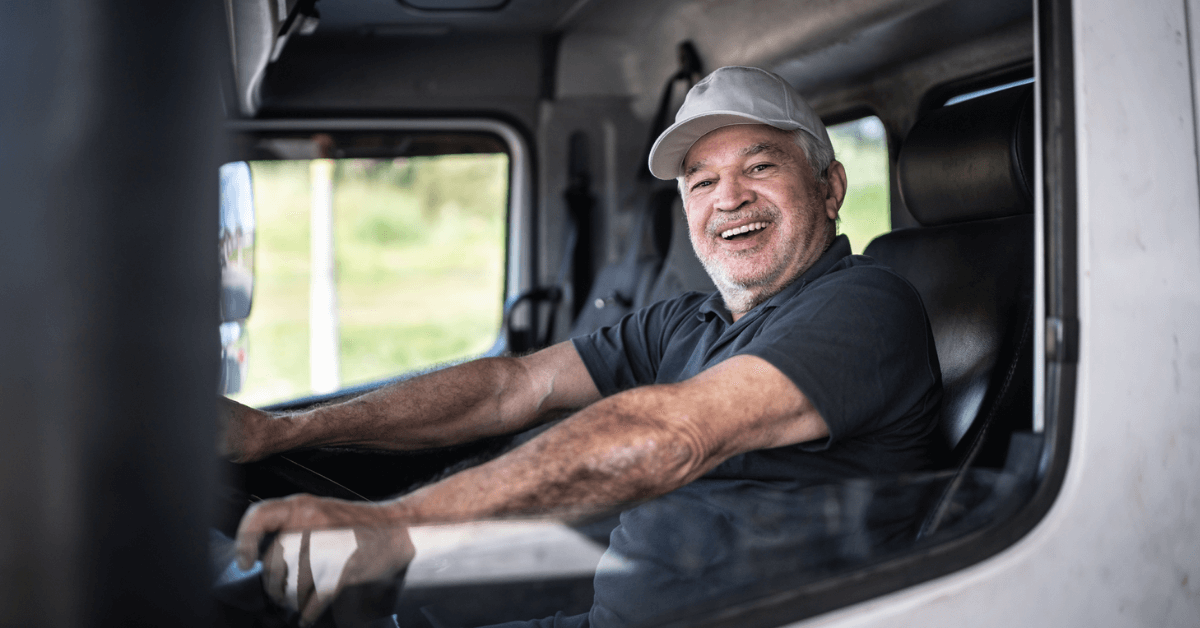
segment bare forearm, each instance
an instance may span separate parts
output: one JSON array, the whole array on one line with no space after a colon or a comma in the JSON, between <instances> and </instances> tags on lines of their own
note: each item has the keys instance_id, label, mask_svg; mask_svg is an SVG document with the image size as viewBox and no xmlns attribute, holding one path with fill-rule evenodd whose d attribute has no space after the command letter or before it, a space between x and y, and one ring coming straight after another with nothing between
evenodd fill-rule
<instances>
[{"instance_id":1,"label":"bare forearm","mask_svg":"<svg viewBox=\"0 0 1200 628\"><path fill-rule=\"evenodd\" d=\"M754 356L737 356L684 383L640 388L597 402L524 445L495 460L389 502L357 503L301 495L262 503L246 514L238 535L239 553L247 562L255 556L259 541L266 532L355 526L449 522L524 515L548 515L570 518L613 508L662 495L697 478L731 456L748 451L808 441L830 435L825 422L800 390L775 368ZM576 382L561 381L561 388L571 393L558 396L580 406L599 395L589 380L585 386L578 381L587 374L576 371Z\"/></svg>"},{"instance_id":2,"label":"bare forearm","mask_svg":"<svg viewBox=\"0 0 1200 628\"><path fill-rule=\"evenodd\" d=\"M524 445L493 461L457 474L389 504L398 519L413 523L458 521L530 514L570 517L581 516L656 497L691 481L715 464L698 441L657 418L663 415L641 405L646 395L618 396L593 405Z\"/></svg>"},{"instance_id":3,"label":"bare forearm","mask_svg":"<svg viewBox=\"0 0 1200 628\"><path fill-rule=\"evenodd\" d=\"M459 443L528 428L553 411L581 408L596 400L600 395L572 344L567 341L521 358L489 358L472 361L382 388L344 402L297 413L273 415L224 399L219 411L222 427L218 450L237 462L249 462L277 452L306 447L350 445L397 450L419 449Z\"/></svg>"},{"instance_id":4,"label":"bare forearm","mask_svg":"<svg viewBox=\"0 0 1200 628\"><path fill-rule=\"evenodd\" d=\"M492 358L469 362L387 386L343 402L299 412L274 415L247 415L244 424L249 458L257 458L270 453L315 446L358 446L396 450L417 449L447 445L518 430L532 422L540 410L538 403L526 390L525 370L517 359Z\"/></svg>"},{"instance_id":5,"label":"bare forearm","mask_svg":"<svg viewBox=\"0 0 1200 628\"><path fill-rule=\"evenodd\" d=\"M741 355L705 372L702 376L679 384L648 386L630 390L594 404L505 456L418 491L389 505L400 520L418 522L454 521L527 514L582 515L656 497L694 480L732 456L751 450L770 448L824 437L830 433L814 407L784 375L759 358Z\"/></svg>"}]
</instances>

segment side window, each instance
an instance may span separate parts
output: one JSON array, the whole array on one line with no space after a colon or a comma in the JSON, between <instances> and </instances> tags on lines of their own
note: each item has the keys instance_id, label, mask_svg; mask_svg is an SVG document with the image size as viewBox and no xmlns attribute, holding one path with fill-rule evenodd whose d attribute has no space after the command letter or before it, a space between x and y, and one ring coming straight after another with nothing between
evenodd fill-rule
<instances>
[{"instance_id":1,"label":"side window","mask_svg":"<svg viewBox=\"0 0 1200 628\"><path fill-rule=\"evenodd\" d=\"M339 158L251 160L258 225L256 284L252 311L247 322L247 379L236 399L254 406L353 387L442 363L480 355L495 344L500 327L504 293L509 157L502 150L394 157L339 157L363 152L361 138L345 150L327 150Z\"/></svg>"},{"instance_id":2,"label":"side window","mask_svg":"<svg viewBox=\"0 0 1200 628\"><path fill-rule=\"evenodd\" d=\"M827 127L837 158L845 166L849 185L840 215L839 232L848 236L854 253L861 254L873 238L891 230L889 164L885 131L882 123L875 115Z\"/></svg>"}]
</instances>

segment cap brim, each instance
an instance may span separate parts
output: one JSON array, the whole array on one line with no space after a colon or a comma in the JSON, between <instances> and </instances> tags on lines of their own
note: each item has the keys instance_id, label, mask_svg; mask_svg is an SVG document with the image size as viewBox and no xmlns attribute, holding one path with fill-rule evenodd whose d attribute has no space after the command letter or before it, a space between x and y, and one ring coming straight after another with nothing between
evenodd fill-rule
<instances>
[{"instance_id":1,"label":"cap brim","mask_svg":"<svg viewBox=\"0 0 1200 628\"><path fill-rule=\"evenodd\" d=\"M670 180L683 174L683 160L694 143L710 132L723 127L744 124L763 124L789 131L801 128L799 124L789 121L769 120L733 111L712 111L675 123L660 135L650 151L649 166L651 172L657 179Z\"/></svg>"}]
</instances>

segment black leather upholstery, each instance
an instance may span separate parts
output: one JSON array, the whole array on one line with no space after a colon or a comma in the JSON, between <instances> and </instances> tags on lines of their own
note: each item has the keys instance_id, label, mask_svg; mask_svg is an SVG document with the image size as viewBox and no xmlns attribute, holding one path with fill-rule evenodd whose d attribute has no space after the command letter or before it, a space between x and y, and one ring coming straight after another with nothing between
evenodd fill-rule
<instances>
[{"instance_id":1,"label":"black leather upholstery","mask_svg":"<svg viewBox=\"0 0 1200 628\"><path fill-rule=\"evenodd\" d=\"M917 221L925 227L1032 212L1033 154L1033 111L1032 84L1003 91L932 111L913 128L906 139L898 160L899 187L904 203Z\"/></svg>"},{"instance_id":2,"label":"black leather upholstery","mask_svg":"<svg viewBox=\"0 0 1200 628\"><path fill-rule=\"evenodd\" d=\"M947 445L961 451L960 443L976 422L1004 393L1016 392L1003 384L1021 349L1022 337L1031 311L1033 246L1032 215L1023 215L935 227L899 230L875 239L865 253L888 264L911 281L922 296L931 323L943 376L944 394L939 427Z\"/></svg>"},{"instance_id":3,"label":"black leather upholstery","mask_svg":"<svg viewBox=\"0 0 1200 628\"><path fill-rule=\"evenodd\" d=\"M864 253L887 263L911 281L922 296L930 318L943 374L944 396L939 427L960 468L973 464L1001 465L1011 432L1029 427L1031 414L1033 241L1032 164L1032 86L1024 86L933 111L912 129L898 157L901 193L907 206L924 226L886 233L872 242Z\"/></svg>"}]
</instances>

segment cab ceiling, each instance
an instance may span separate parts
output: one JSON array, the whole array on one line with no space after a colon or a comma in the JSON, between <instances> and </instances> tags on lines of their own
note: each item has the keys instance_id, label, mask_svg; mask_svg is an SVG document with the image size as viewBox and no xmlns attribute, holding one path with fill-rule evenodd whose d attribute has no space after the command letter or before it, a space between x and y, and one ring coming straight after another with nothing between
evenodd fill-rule
<instances>
[{"instance_id":1,"label":"cab ceiling","mask_svg":"<svg viewBox=\"0 0 1200 628\"><path fill-rule=\"evenodd\" d=\"M797 0L788 2L757 0L511 0L499 11L418 11L395 0L319 0L320 24L314 35L293 38L262 82L266 110L344 110L469 109L487 101L512 110L518 118L530 117L549 84L556 98L611 96L628 98L637 117L649 118L665 81L677 68L676 45L684 40L694 43L706 70L733 64L757 65L778 71L826 113L896 92L895 80L915 82L914 90L983 71L1025 63L1032 59L1032 3L977 0Z\"/></svg>"}]
</instances>

